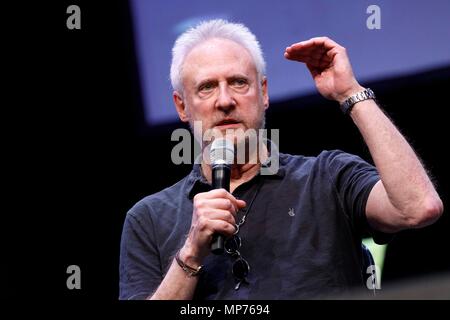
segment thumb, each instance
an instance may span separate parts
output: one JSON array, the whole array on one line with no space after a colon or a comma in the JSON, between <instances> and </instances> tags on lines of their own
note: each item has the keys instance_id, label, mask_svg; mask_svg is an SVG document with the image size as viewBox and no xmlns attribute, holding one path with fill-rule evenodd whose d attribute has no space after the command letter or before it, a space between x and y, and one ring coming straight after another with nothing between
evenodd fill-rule
<instances>
[{"instance_id":1,"label":"thumb","mask_svg":"<svg viewBox=\"0 0 450 320\"><path fill-rule=\"evenodd\" d=\"M242 208L246 207L246 202L243 200L237 200L237 204L239 209Z\"/></svg>"}]
</instances>

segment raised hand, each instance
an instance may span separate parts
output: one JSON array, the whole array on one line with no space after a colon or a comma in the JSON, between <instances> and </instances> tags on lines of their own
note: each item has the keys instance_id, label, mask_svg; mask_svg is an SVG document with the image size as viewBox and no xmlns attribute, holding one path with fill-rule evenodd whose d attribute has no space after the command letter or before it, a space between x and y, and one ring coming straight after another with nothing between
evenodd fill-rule
<instances>
[{"instance_id":1,"label":"raised hand","mask_svg":"<svg viewBox=\"0 0 450 320\"><path fill-rule=\"evenodd\" d=\"M311 74L318 90L325 98L338 101L340 103L350 96L360 91L364 90L355 79L349 59L347 54L346 49L327 37L317 37L312 39L296 43L286 48L284 55L287 59L305 63Z\"/></svg>"}]
</instances>

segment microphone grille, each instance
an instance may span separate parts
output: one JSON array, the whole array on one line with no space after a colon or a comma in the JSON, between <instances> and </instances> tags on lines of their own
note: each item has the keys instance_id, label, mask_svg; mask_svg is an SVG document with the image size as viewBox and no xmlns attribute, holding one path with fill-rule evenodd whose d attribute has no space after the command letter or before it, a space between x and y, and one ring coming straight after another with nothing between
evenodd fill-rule
<instances>
[{"instance_id":1,"label":"microphone grille","mask_svg":"<svg viewBox=\"0 0 450 320\"><path fill-rule=\"evenodd\" d=\"M234 158L234 144L230 140L223 138L216 138L212 143L210 150L210 161L211 165L222 164L230 165L233 164Z\"/></svg>"}]
</instances>

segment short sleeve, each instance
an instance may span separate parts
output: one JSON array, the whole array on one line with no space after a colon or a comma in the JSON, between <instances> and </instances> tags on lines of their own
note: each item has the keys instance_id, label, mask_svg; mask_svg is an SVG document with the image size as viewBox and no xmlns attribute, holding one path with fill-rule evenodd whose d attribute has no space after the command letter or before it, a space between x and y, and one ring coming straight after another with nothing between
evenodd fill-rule
<instances>
[{"instance_id":1,"label":"short sleeve","mask_svg":"<svg viewBox=\"0 0 450 320\"><path fill-rule=\"evenodd\" d=\"M121 242L120 253L120 260L119 273L120 277L119 290L119 299L123 300L140 299L145 299L154 292L162 281L162 276L161 265L157 248L154 237L153 225L148 210L144 205L136 206L128 212L124 223Z\"/></svg>"},{"instance_id":2,"label":"short sleeve","mask_svg":"<svg viewBox=\"0 0 450 320\"><path fill-rule=\"evenodd\" d=\"M393 235L383 233L372 228L368 223L366 216L366 206L369 195L373 187L380 179L379 175L375 167L357 156L337 150L327 152L327 160L331 181L333 185L344 212L349 217L356 232L362 235L368 234L373 237L374 241L379 244L388 242Z\"/></svg>"}]
</instances>

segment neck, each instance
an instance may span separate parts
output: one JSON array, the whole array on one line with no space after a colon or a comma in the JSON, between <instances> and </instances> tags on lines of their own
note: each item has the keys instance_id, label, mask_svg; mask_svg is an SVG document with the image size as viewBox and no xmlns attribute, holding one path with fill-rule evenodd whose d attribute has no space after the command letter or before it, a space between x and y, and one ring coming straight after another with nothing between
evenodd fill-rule
<instances>
[{"instance_id":1,"label":"neck","mask_svg":"<svg viewBox=\"0 0 450 320\"><path fill-rule=\"evenodd\" d=\"M250 180L257 175L260 169L262 161L266 160L268 156L268 152L266 147L263 143L264 148L261 157L259 157L257 152L252 153L250 156L246 157L248 161L242 164L233 164L231 167L230 192L232 192L240 185ZM206 163L203 158L201 167L203 174L209 183L212 183L212 170L211 166Z\"/></svg>"}]
</instances>

